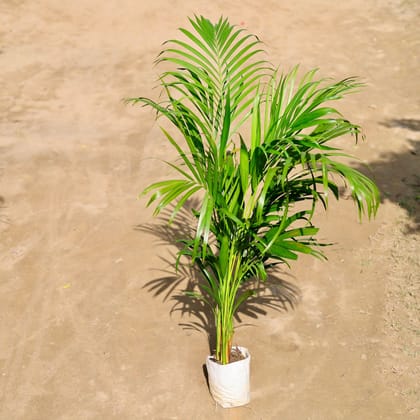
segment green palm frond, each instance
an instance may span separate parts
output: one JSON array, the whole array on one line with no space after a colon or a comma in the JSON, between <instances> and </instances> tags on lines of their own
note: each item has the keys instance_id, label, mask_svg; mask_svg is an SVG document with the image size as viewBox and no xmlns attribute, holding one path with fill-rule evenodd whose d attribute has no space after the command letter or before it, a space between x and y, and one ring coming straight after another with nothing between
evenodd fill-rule
<instances>
[{"instance_id":1,"label":"green palm frond","mask_svg":"<svg viewBox=\"0 0 420 420\"><path fill-rule=\"evenodd\" d=\"M200 207L192 211L197 222L194 237L181 239L184 246L178 257L187 256L198 266L206 282L202 289L208 296L200 298L213 300L218 340L217 356L224 364L230 359L227 351L233 332L233 313L253 294L249 291L239 294L239 285L256 277L265 281L268 269L278 262L286 263L303 253L323 258L316 236L319 230L312 223L314 212L320 202L327 209L329 193L339 199L340 180L350 188L360 216L374 217L379 204L379 191L371 179L344 162L350 157L334 140L350 134L357 141L361 128L344 118L333 104L362 87L357 78L352 77L336 82L316 77L317 69L298 77L298 66L284 75L275 70L263 58L263 51L259 39L230 24L224 17L213 23L203 17L190 18L191 29L180 29L184 39L173 39L166 42L156 62L175 67L161 74L160 81L166 100L159 102L143 97L133 98L128 101L151 107L175 126L183 140L179 141L166 130L162 131L179 157L178 163L167 162L177 175L175 179L155 182L142 192L150 196L148 204L155 204L155 215L172 204L171 221L196 193L200 198ZM242 130L246 121L251 125L248 137ZM195 299L201 297L195 292L191 292Z\"/></svg>"},{"instance_id":2,"label":"green palm frond","mask_svg":"<svg viewBox=\"0 0 420 420\"><path fill-rule=\"evenodd\" d=\"M206 126L207 131L213 138L221 135L224 119L228 116L230 120L229 126L245 112L249 112L249 105L258 86L257 81L262 78L267 67L266 60L252 60L261 53L260 42L255 36L244 33L243 29L238 29L228 23L227 19L220 18L219 22L212 24L208 19L201 17L189 20L195 31L180 29L190 43L175 39L167 41L168 46L158 58L158 62L166 61L176 65L178 69L165 72L162 76L162 83L170 93L171 102L177 97L188 101ZM225 104L229 104L228 110Z\"/></svg>"}]
</instances>

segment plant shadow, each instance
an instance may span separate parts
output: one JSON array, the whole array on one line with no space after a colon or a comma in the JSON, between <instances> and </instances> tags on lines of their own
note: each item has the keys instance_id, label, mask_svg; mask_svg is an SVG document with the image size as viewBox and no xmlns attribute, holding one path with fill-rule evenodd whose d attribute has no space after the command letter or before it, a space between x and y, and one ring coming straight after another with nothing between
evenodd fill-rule
<instances>
[{"instance_id":1,"label":"plant shadow","mask_svg":"<svg viewBox=\"0 0 420 420\"><path fill-rule=\"evenodd\" d=\"M413 131L420 131L420 120L407 118L402 118L400 119L391 119L381 123L384 126L390 128L398 127L407 129Z\"/></svg>"},{"instance_id":2,"label":"plant shadow","mask_svg":"<svg viewBox=\"0 0 420 420\"><path fill-rule=\"evenodd\" d=\"M3 223L10 224L9 220L7 216L2 214L2 210L7 208L6 207L5 202L6 202L5 198L2 196L0 196L0 222Z\"/></svg>"},{"instance_id":3,"label":"plant shadow","mask_svg":"<svg viewBox=\"0 0 420 420\"><path fill-rule=\"evenodd\" d=\"M216 329L212 309L203 299L185 292L194 292L201 295L206 299L210 299L202 287L204 280L198 270L188 262L182 260L176 270L174 266L178 252L171 250L168 258L161 257L163 268L159 269L160 276L147 282L143 287L155 297L161 297L164 302L169 300L173 302L170 313L179 313L182 319L187 318L186 322L179 322L179 326L188 331L204 333L207 337L210 355L214 353L216 342ZM239 294L252 287L254 295L241 304L235 316L235 321L243 326L252 325L249 321L244 324L245 318L255 320L267 314L269 310L284 312L294 309L301 302L301 291L296 285L279 277L279 273L272 272L265 282L249 282L242 287ZM171 224L167 223L169 212L163 212L162 216L152 223L136 226L135 229L154 236L157 240L158 245L174 245L180 250L182 246L178 240L191 235L195 220L190 212L196 203L190 202L180 213L175 221Z\"/></svg>"},{"instance_id":4,"label":"plant shadow","mask_svg":"<svg viewBox=\"0 0 420 420\"><path fill-rule=\"evenodd\" d=\"M381 201L383 202L387 200L396 203L406 211L409 218L409 223L405 229L405 233L412 234L420 232L420 140L407 138L407 147L405 151L401 152L389 152L381 154L379 159L369 163L368 166L360 165L356 168L367 175L373 178L377 184L381 192ZM420 132L420 120L412 119L391 119L380 124L391 129L396 127L415 132Z\"/></svg>"}]
</instances>

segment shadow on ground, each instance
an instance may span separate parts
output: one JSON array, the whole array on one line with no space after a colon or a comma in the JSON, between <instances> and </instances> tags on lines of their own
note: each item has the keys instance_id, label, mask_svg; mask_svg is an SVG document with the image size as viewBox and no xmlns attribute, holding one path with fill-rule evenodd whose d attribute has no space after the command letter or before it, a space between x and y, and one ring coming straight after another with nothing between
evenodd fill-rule
<instances>
[{"instance_id":1,"label":"shadow on ground","mask_svg":"<svg viewBox=\"0 0 420 420\"><path fill-rule=\"evenodd\" d=\"M2 210L6 208L5 202L6 202L4 197L2 196L0 196L0 222L3 223L9 223L8 219L6 215L2 214Z\"/></svg>"},{"instance_id":2,"label":"shadow on ground","mask_svg":"<svg viewBox=\"0 0 420 420\"><path fill-rule=\"evenodd\" d=\"M391 128L397 127L407 129L413 131L420 131L420 120L414 119L403 118L401 119L391 119L386 121L382 123L381 124L386 127Z\"/></svg>"},{"instance_id":3,"label":"shadow on ground","mask_svg":"<svg viewBox=\"0 0 420 420\"><path fill-rule=\"evenodd\" d=\"M201 275L189 262L182 260L176 270L174 266L177 258L177 251L171 251L168 258L161 258L163 267L160 276L147 282L143 287L156 297L161 297L163 301L171 300L173 304L171 313L179 313L188 320L179 324L183 329L197 331L207 335L210 354L214 351L216 342L214 317L210 306L204 300L210 299L202 287L204 280ZM243 318L254 319L266 315L269 309L284 312L294 309L299 303L301 299L300 289L289 281L279 278L280 272L273 272L265 282L254 282L248 286L244 285L240 292L241 293L252 286L254 294L240 306L235 318L242 325L252 325L248 322L243 324ZM189 208L182 209L177 220L170 225L167 222L169 214L163 215L154 223L138 226L134 229L153 235L158 241L158 245L174 245L181 249L181 245L177 240L190 236L195 222Z\"/></svg>"},{"instance_id":4,"label":"shadow on ground","mask_svg":"<svg viewBox=\"0 0 420 420\"><path fill-rule=\"evenodd\" d=\"M399 205L405 209L410 219L410 223L406 229L406 233L416 233L420 231L420 141L408 138L408 146L405 152L396 153L392 152L382 154L378 160L369 163L369 168L359 167L358 169L374 179L380 189L383 201L389 200ZM420 132L420 120L412 119L393 119L381 123L384 127L392 128L399 127L414 132Z\"/></svg>"}]
</instances>

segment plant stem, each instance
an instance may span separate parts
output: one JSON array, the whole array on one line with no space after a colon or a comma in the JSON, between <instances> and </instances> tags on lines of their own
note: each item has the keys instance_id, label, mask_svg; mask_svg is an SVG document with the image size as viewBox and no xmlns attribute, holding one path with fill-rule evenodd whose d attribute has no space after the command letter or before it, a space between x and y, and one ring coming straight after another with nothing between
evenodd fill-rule
<instances>
[{"instance_id":1,"label":"plant stem","mask_svg":"<svg viewBox=\"0 0 420 420\"><path fill-rule=\"evenodd\" d=\"M235 243L232 243L230 248L228 264L220 285L220 306L217 307L215 313L217 333L216 352L216 358L223 364L228 364L230 361L230 356L233 336L234 332L233 323L234 310L237 294L241 279L241 256L236 248Z\"/></svg>"}]
</instances>

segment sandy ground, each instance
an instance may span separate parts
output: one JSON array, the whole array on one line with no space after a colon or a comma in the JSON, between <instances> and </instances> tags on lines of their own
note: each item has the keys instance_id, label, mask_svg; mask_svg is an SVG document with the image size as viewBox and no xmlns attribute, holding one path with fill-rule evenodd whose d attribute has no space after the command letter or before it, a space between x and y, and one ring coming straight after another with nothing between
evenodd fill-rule
<instances>
[{"instance_id":1,"label":"sandy ground","mask_svg":"<svg viewBox=\"0 0 420 420\"><path fill-rule=\"evenodd\" d=\"M417 0L305 0L283 1L119 0L37 1L1 0L0 5L0 419L318 419L420 419L419 358L419 253L420 107L419 98L420 6ZM287 69L299 62L304 70L320 66L320 75L338 78L359 74L369 86L342 104L344 114L364 127L368 141L355 146L349 140L344 147L370 166L383 194L383 204L375 221L359 224L353 203L345 199L317 217L323 238L336 244L327 250L329 262L303 258L288 271L278 273L282 280L269 285L265 294L242 310L236 341L252 352L252 401L248 406L227 411L215 406L208 392L202 366L209 349L206 334L191 328L208 325L201 307L187 304L178 296L188 279L175 277L169 263L174 250L170 233L136 196L150 181L164 177L166 169L158 160L171 154L149 110L123 105L123 97L141 95L158 97L154 87L158 71L152 64L164 40L171 38L193 12L217 19L222 13L234 23L245 26L263 40L272 61ZM280 300L287 288L295 309Z\"/></svg>"}]
</instances>

